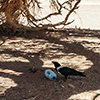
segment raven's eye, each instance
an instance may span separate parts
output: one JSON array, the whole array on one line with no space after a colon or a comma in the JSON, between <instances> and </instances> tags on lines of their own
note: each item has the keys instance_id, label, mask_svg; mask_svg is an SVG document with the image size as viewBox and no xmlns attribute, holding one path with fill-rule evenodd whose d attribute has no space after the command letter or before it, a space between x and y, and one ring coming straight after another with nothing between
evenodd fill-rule
<instances>
[{"instance_id":1,"label":"raven's eye","mask_svg":"<svg viewBox=\"0 0 100 100\"><path fill-rule=\"evenodd\" d=\"M51 79L56 79L56 77L54 77Z\"/></svg>"},{"instance_id":2,"label":"raven's eye","mask_svg":"<svg viewBox=\"0 0 100 100\"><path fill-rule=\"evenodd\" d=\"M50 74L49 70L48 72L47 70L47 74Z\"/></svg>"}]
</instances>

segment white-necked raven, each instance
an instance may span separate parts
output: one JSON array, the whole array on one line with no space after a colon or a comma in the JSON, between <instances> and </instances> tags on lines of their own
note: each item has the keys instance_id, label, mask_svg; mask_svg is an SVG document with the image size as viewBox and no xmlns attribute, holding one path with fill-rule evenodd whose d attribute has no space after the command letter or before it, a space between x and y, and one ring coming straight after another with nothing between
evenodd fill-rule
<instances>
[{"instance_id":1,"label":"white-necked raven","mask_svg":"<svg viewBox=\"0 0 100 100\"><path fill-rule=\"evenodd\" d=\"M58 62L56 62L52 61L53 65L54 63L55 69L55 70L66 78L68 78L66 77L70 75L75 76L81 76L86 77L86 75L85 75L81 72L79 72L73 69L66 67L61 66Z\"/></svg>"}]
</instances>

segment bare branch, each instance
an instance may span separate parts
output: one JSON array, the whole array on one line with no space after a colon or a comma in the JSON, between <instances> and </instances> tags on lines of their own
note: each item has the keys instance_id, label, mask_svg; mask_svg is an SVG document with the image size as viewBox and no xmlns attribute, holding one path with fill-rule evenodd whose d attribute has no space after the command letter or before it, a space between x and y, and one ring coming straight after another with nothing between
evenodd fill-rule
<instances>
[{"instance_id":1,"label":"bare branch","mask_svg":"<svg viewBox=\"0 0 100 100\"><path fill-rule=\"evenodd\" d=\"M38 11L42 9L43 8L39 5L42 3L38 1L40 0L3 0L3 2L0 2L0 16L2 16L2 11L5 14L5 22L3 18L2 20L3 17L0 17L0 21L4 21L4 22L9 24L11 27L9 28L14 27L19 28L21 26L21 29L23 25L24 24L22 23L21 23L22 25L17 26L20 18L19 17L23 16L23 18L27 18L26 19L29 27L30 24L29 30L31 28L33 28L33 30L39 30L47 28L56 28L56 26L64 25L65 26L71 24L74 20L70 22L68 22L68 20L70 16L73 12L75 12L76 9L78 9L78 4L82 1L80 0L65 0L65 2L61 3L57 0L49 0L52 8L54 9L54 11L43 17L41 17L38 15ZM58 15L63 16L63 10L67 11L64 20L60 21L58 19L58 22L54 23L53 23L51 22L53 21L48 19L52 17L52 16L56 16ZM47 23L42 23L45 22L46 19L49 22Z\"/></svg>"},{"instance_id":2,"label":"bare branch","mask_svg":"<svg viewBox=\"0 0 100 100\"><path fill-rule=\"evenodd\" d=\"M66 16L64 20L64 21L59 22L55 24L46 24L41 27L47 28L48 27L53 27L63 25L69 25L65 23L67 22L69 17L72 13L72 11L73 13L76 8L77 10L77 7L81 0L78 0L75 4L73 8L72 8ZM70 23L69 21L68 23ZM72 20L72 22L73 22L73 21Z\"/></svg>"}]
</instances>

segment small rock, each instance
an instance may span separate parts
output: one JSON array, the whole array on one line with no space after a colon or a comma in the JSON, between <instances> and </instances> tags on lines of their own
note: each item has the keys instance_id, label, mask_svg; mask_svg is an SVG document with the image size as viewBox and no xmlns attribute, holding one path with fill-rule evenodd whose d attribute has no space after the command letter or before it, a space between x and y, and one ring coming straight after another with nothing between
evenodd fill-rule
<instances>
[{"instance_id":1,"label":"small rock","mask_svg":"<svg viewBox=\"0 0 100 100\"><path fill-rule=\"evenodd\" d=\"M38 71L37 70L35 67L31 67L30 70L30 71L34 73Z\"/></svg>"},{"instance_id":2,"label":"small rock","mask_svg":"<svg viewBox=\"0 0 100 100\"><path fill-rule=\"evenodd\" d=\"M75 86L71 84L68 84L68 86L72 87L70 88L75 88Z\"/></svg>"}]
</instances>

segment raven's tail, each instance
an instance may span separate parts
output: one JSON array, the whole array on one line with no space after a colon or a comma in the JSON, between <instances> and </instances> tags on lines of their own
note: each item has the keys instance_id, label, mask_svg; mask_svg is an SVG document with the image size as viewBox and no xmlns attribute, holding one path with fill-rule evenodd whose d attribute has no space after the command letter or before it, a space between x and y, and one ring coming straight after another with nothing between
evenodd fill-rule
<instances>
[{"instance_id":1,"label":"raven's tail","mask_svg":"<svg viewBox=\"0 0 100 100\"><path fill-rule=\"evenodd\" d=\"M79 71L79 75L85 77L87 76L83 73L81 72L80 72Z\"/></svg>"}]
</instances>

